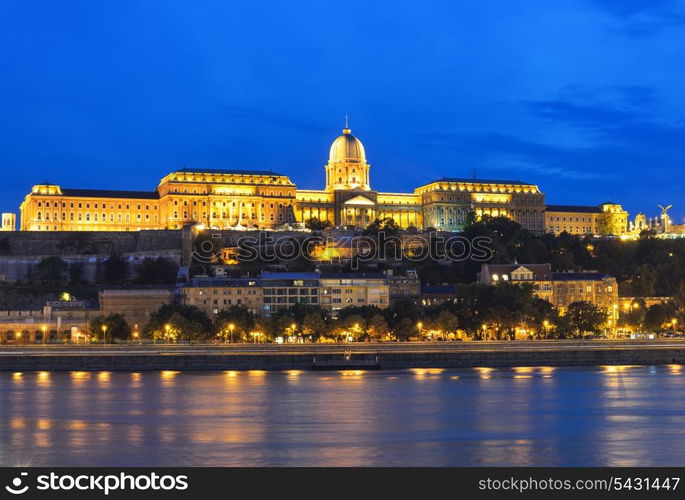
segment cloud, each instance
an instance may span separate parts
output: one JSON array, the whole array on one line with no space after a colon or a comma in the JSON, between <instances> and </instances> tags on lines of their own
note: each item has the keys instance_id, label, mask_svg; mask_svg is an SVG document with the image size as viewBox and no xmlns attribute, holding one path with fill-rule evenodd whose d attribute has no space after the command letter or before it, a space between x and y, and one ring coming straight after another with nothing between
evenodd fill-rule
<instances>
[{"instance_id":1,"label":"cloud","mask_svg":"<svg viewBox=\"0 0 685 500\"><path fill-rule=\"evenodd\" d=\"M614 108L593 105L579 104L561 100L540 100L538 101L523 101L522 103L527 110L533 115L550 121L588 128L604 128L626 122L635 120L635 114Z\"/></svg>"},{"instance_id":2,"label":"cloud","mask_svg":"<svg viewBox=\"0 0 685 500\"><path fill-rule=\"evenodd\" d=\"M622 28L630 35L638 36L650 36L664 28L682 25L685 23L685 10L680 0L590 0L596 7L612 16L622 24Z\"/></svg>"},{"instance_id":3,"label":"cloud","mask_svg":"<svg viewBox=\"0 0 685 500\"><path fill-rule=\"evenodd\" d=\"M620 18L632 18L641 15L645 15L662 14L671 12L679 6L679 0L592 0L593 3L602 9Z\"/></svg>"},{"instance_id":4,"label":"cloud","mask_svg":"<svg viewBox=\"0 0 685 500\"><path fill-rule=\"evenodd\" d=\"M516 172L517 177L521 171L549 177L580 180L585 179L609 178L614 176L605 170L586 169L593 152L580 148L571 148L523 139L514 135L494 132L465 133L461 132L443 132L417 136L419 145L436 149L462 151L477 151L479 155L479 164L489 170Z\"/></svg>"},{"instance_id":5,"label":"cloud","mask_svg":"<svg viewBox=\"0 0 685 500\"><path fill-rule=\"evenodd\" d=\"M597 97L593 102L582 102L559 99L528 101L522 102L523 106L533 117L544 120L548 125L569 128L585 133L592 138L597 147L618 146L639 156L646 156L665 164L680 165L685 164L685 128L682 124L654 118L647 111L649 106L639 106L639 102L654 102L654 92L648 88L636 87L620 88L620 95L617 99L603 101Z\"/></svg>"},{"instance_id":6,"label":"cloud","mask_svg":"<svg viewBox=\"0 0 685 500\"><path fill-rule=\"evenodd\" d=\"M561 88L556 98L521 101L524 112L525 133L513 129L503 132L487 130L479 132L465 131L437 132L415 136L421 146L467 155L474 158L474 162L492 171L528 172L542 176L578 181L594 179L607 183L612 179L621 179L621 183L627 185L634 179L649 176L668 178L670 172L679 171L685 163L685 126L652 116L651 108L658 104L654 88L644 86L612 86L596 88L575 86Z\"/></svg>"}]
</instances>

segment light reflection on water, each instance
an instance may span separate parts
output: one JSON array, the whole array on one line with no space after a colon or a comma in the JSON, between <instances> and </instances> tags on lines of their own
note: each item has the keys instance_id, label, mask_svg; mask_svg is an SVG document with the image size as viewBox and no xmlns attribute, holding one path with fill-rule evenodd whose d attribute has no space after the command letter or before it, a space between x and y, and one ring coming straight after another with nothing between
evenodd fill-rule
<instances>
[{"instance_id":1,"label":"light reflection on water","mask_svg":"<svg viewBox=\"0 0 685 500\"><path fill-rule=\"evenodd\" d=\"M292 370L284 372L232 371L206 373L169 371L136 373L116 372L30 372L0 373L0 466L245 465L337 466L446 465L548 465L641 466L685 465L685 427L681 421L685 410L685 372L679 364L658 367L608 366L585 368L520 367L461 370L426 369L386 372L345 371L320 373Z\"/></svg>"}]
</instances>

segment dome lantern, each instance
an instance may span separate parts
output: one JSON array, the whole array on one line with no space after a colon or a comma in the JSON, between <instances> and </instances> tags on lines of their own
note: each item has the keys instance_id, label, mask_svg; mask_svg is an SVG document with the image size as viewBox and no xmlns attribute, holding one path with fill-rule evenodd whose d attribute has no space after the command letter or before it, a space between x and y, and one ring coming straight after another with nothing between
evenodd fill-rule
<instances>
[{"instance_id":1,"label":"dome lantern","mask_svg":"<svg viewBox=\"0 0 685 500\"><path fill-rule=\"evenodd\" d=\"M330 147L329 160L326 169L328 190L357 189L369 190L369 165L367 164L364 146L360 140L352 135L347 116L342 134L335 139Z\"/></svg>"}]
</instances>

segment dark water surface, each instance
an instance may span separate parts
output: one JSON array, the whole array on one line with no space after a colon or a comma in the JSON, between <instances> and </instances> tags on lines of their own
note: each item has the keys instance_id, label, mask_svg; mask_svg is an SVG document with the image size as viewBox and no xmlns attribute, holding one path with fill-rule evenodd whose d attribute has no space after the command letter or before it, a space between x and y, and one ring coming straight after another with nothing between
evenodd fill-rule
<instances>
[{"instance_id":1,"label":"dark water surface","mask_svg":"<svg viewBox=\"0 0 685 500\"><path fill-rule=\"evenodd\" d=\"M162 372L128 373L42 372L0 373L0 466L144 466L161 465L264 466L369 466L494 465L539 466L576 465L611 466L685 466L685 369L679 365L653 367L533 368L446 370L411 370L392 372Z\"/></svg>"}]
</instances>

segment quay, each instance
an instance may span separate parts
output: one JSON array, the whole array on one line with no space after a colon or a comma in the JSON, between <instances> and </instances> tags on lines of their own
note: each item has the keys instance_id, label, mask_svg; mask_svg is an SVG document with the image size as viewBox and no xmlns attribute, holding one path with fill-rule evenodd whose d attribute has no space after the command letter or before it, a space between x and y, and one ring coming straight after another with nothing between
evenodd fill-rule
<instances>
[{"instance_id":1,"label":"quay","mask_svg":"<svg viewBox=\"0 0 685 500\"><path fill-rule=\"evenodd\" d=\"M485 367L547 366L644 365L685 364L685 340L629 341L591 341L481 342L351 343L347 344L226 344L165 345L139 344L115 345L0 345L0 371L135 371L168 370L207 371L234 370L266 370L358 369L455 368Z\"/></svg>"}]
</instances>

